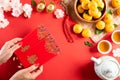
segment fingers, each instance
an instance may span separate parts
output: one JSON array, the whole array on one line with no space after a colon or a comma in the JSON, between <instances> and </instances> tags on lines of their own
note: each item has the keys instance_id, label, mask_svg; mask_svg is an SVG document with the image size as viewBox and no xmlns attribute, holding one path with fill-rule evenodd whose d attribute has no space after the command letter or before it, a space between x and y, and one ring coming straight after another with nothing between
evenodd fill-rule
<instances>
[{"instance_id":1,"label":"fingers","mask_svg":"<svg viewBox=\"0 0 120 80\"><path fill-rule=\"evenodd\" d=\"M43 71L43 66L41 66L37 71L32 73L32 75L33 79L34 79L40 75Z\"/></svg>"},{"instance_id":2,"label":"fingers","mask_svg":"<svg viewBox=\"0 0 120 80\"><path fill-rule=\"evenodd\" d=\"M25 69L26 71L31 72L37 69L38 67L38 65L34 64L36 65L33 65Z\"/></svg>"},{"instance_id":3,"label":"fingers","mask_svg":"<svg viewBox=\"0 0 120 80\"><path fill-rule=\"evenodd\" d=\"M18 43L17 42L22 40L22 38L15 38L11 40L10 41L10 42L14 43Z\"/></svg>"},{"instance_id":4,"label":"fingers","mask_svg":"<svg viewBox=\"0 0 120 80\"><path fill-rule=\"evenodd\" d=\"M21 39L23 38L15 38L11 40L6 42L4 46L3 45L3 49L8 49L19 41L23 40Z\"/></svg>"},{"instance_id":5,"label":"fingers","mask_svg":"<svg viewBox=\"0 0 120 80\"><path fill-rule=\"evenodd\" d=\"M17 44L16 44L10 48L10 53L14 53L17 49L21 47L21 45Z\"/></svg>"},{"instance_id":6,"label":"fingers","mask_svg":"<svg viewBox=\"0 0 120 80\"><path fill-rule=\"evenodd\" d=\"M22 38L15 38L9 41L11 47L12 46L16 44L16 43L22 40Z\"/></svg>"},{"instance_id":7,"label":"fingers","mask_svg":"<svg viewBox=\"0 0 120 80\"><path fill-rule=\"evenodd\" d=\"M26 80L29 80L27 79L32 80L33 80L37 78L43 71L43 66L39 67L39 70L38 67L40 65L36 64L34 65L33 65L27 68L22 70L24 72L22 73L26 73L24 75Z\"/></svg>"}]
</instances>

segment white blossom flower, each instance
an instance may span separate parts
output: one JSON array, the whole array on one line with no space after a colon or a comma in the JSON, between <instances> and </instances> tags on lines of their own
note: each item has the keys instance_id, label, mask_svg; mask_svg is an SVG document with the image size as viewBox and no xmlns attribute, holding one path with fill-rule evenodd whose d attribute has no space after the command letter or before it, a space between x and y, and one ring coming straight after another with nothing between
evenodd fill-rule
<instances>
[{"instance_id":1,"label":"white blossom flower","mask_svg":"<svg viewBox=\"0 0 120 80\"><path fill-rule=\"evenodd\" d=\"M4 11L8 12L6 11L11 11L11 9L10 0L1 0L0 3L0 9L1 7Z\"/></svg>"},{"instance_id":2,"label":"white blossom flower","mask_svg":"<svg viewBox=\"0 0 120 80\"><path fill-rule=\"evenodd\" d=\"M4 14L0 12L0 19L4 19Z\"/></svg>"},{"instance_id":3,"label":"white blossom flower","mask_svg":"<svg viewBox=\"0 0 120 80\"><path fill-rule=\"evenodd\" d=\"M9 21L6 19L1 19L0 22L0 28L4 28L8 26L9 25Z\"/></svg>"},{"instance_id":4,"label":"white blossom flower","mask_svg":"<svg viewBox=\"0 0 120 80\"><path fill-rule=\"evenodd\" d=\"M24 16L30 18L31 17L32 9L31 5L27 4L24 4L23 8L24 14Z\"/></svg>"},{"instance_id":5,"label":"white blossom flower","mask_svg":"<svg viewBox=\"0 0 120 80\"><path fill-rule=\"evenodd\" d=\"M20 0L11 0L12 3L16 3L16 2L20 3Z\"/></svg>"},{"instance_id":6,"label":"white blossom flower","mask_svg":"<svg viewBox=\"0 0 120 80\"><path fill-rule=\"evenodd\" d=\"M4 11L1 7L0 10L0 14L4 14Z\"/></svg>"},{"instance_id":7,"label":"white blossom flower","mask_svg":"<svg viewBox=\"0 0 120 80\"><path fill-rule=\"evenodd\" d=\"M56 17L56 18L60 19L58 18L63 18L64 16L64 11L61 9L56 9L56 12L55 10L54 14Z\"/></svg>"},{"instance_id":8,"label":"white blossom flower","mask_svg":"<svg viewBox=\"0 0 120 80\"><path fill-rule=\"evenodd\" d=\"M8 20L4 18L4 10L5 12L12 11L11 15L12 13L12 16L17 17L19 17L23 12L24 10L24 16L30 18L31 16L32 9L31 5L27 4L26 4L23 6L21 2L19 1L21 0L0 0L0 28L4 28L8 26L9 25L9 21Z\"/></svg>"},{"instance_id":9,"label":"white blossom flower","mask_svg":"<svg viewBox=\"0 0 120 80\"><path fill-rule=\"evenodd\" d=\"M8 2L9 3L4 3L3 10L7 12L12 10L10 3Z\"/></svg>"},{"instance_id":10,"label":"white blossom flower","mask_svg":"<svg viewBox=\"0 0 120 80\"><path fill-rule=\"evenodd\" d=\"M2 8L4 3L4 0L0 0L0 8Z\"/></svg>"},{"instance_id":11,"label":"white blossom flower","mask_svg":"<svg viewBox=\"0 0 120 80\"><path fill-rule=\"evenodd\" d=\"M23 8L22 10L23 7L21 2L20 4L20 0L11 0L12 13L12 15L15 17L19 17L23 12Z\"/></svg>"},{"instance_id":12,"label":"white blossom flower","mask_svg":"<svg viewBox=\"0 0 120 80\"><path fill-rule=\"evenodd\" d=\"M15 17L19 17L23 12L23 10L19 8L14 8L12 11L12 15Z\"/></svg>"},{"instance_id":13,"label":"white blossom flower","mask_svg":"<svg viewBox=\"0 0 120 80\"><path fill-rule=\"evenodd\" d=\"M22 5L22 3L20 3L20 0L13 0L10 2L12 9L21 7Z\"/></svg>"},{"instance_id":14,"label":"white blossom flower","mask_svg":"<svg viewBox=\"0 0 120 80\"><path fill-rule=\"evenodd\" d=\"M120 57L120 48L116 48L118 49L115 49L111 52L113 52L113 56L116 57Z\"/></svg>"}]
</instances>

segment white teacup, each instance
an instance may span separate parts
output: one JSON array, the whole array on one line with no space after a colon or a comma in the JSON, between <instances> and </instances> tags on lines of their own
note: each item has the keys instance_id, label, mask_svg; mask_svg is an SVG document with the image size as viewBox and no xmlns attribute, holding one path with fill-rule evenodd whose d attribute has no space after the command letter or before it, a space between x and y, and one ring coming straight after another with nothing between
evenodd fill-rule
<instances>
[{"instance_id":1,"label":"white teacup","mask_svg":"<svg viewBox=\"0 0 120 80\"><path fill-rule=\"evenodd\" d=\"M107 54L111 52L112 48L112 44L107 40L102 40L98 43L97 48L99 52L99 53L103 54Z\"/></svg>"},{"instance_id":2,"label":"white teacup","mask_svg":"<svg viewBox=\"0 0 120 80\"><path fill-rule=\"evenodd\" d=\"M116 30L112 33L111 37L112 41L116 44L120 44L120 30Z\"/></svg>"}]
</instances>

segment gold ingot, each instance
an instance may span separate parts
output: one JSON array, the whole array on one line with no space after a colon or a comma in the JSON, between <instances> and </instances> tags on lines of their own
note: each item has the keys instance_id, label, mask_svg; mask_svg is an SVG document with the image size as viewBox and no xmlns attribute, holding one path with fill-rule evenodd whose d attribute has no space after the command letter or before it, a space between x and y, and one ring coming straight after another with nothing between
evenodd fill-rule
<instances>
[{"instance_id":1,"label":"gold ingot","mask_svg":"<svg viewBox=\"0 0 120 80\"><path fill-rule=\"evenodd\" d=\"M36 9L38 12L42 12L45 8L45 2L44 1L40 1L36 8Z\"/></svg>"},{"instance_id":2,"label":"gold ingot","mask_svg":"<svg viewBox=\"0 0 120 80\"><path fill-rule=\"evenodd\" d=\"M50 2L47 7L46 10L46 11L51 13L52 12L54 11L55 7L55 3L54 2Z\"/></svg>"}]
</instances>

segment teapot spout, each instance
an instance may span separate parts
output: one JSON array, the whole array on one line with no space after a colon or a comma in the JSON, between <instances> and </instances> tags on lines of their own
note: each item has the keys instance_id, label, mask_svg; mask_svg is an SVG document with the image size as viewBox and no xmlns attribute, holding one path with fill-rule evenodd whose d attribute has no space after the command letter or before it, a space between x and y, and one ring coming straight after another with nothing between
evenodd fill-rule
<instances>
[{"instance_id":1,"label":"teapot spout","mask_svg":"<svg viewBox=\"0 0 120 80\"><path fill-rule=\"evenodd\" d=\"M101 59L98 59L94 57L91 57L91 60L95 62L95 63L99 65L101 63Z\"/></svg>"}]
</instances>

